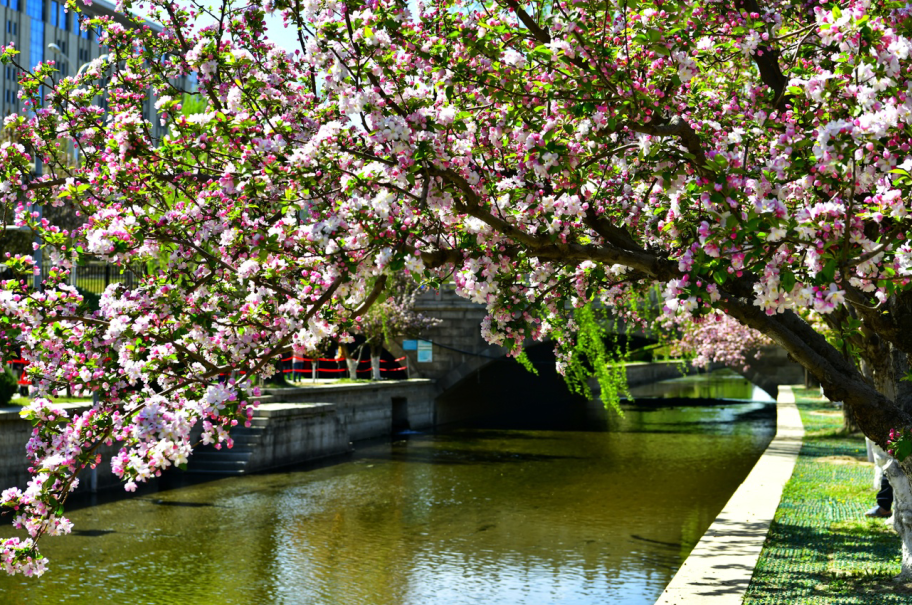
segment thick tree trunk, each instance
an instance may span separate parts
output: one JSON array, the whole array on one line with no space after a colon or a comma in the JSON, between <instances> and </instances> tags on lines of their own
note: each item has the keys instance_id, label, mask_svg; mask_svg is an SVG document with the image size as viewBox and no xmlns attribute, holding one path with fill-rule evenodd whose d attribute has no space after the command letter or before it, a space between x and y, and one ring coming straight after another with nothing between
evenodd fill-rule
<instances>
[{"instance_id":1,"label":"thick tree trunk","mask_svg":"<svg viewBox=\"0 0 912 605\"><path fill-rule=\"evenodd\" d=\"M898 582L907 582L912 581L912 483L909 478L912 474L912 460L908 459L901 464L892 458L883 469L893 489L894 498L893 505L893 526L901 538L902 551L901 556L901 574L893 579Z\"/></svg>"},{"instance_id":2,"label":"thick tree trunk","mask_svg":"<svg viewBox=\"0 0 912 605\"><path fill-rule=\"evenodd\" d=\"M858 425L857 427L852 416L845 405L843 405L843 432L850 434L859 431Z\"/></svg>"},{"instance_id":3,"label":"thick tree trunk","mask_svg":"<svg viewBox=\"0 0 912 605\"><path fill-rule=\"evenodd\" d=\"M343 343L339 343L339 352L342 358L345 360L348 371L349 377L353 380L357 379L357 369L359 361L360 360L352 358L347 344Z\"/></svg>"},{"instance_id":4,"label":"thick tree trunk","mask_svg":"<svg viewBox=\"0 0 912 605\"><path fill-rule=\"evenodd\" d=\"M371 358L372 380L381 380L381 358L378 354L377 356L372 355Z\"/></svg>"},{"instance_id":5,"label":"thick tree trunk","mask_svg":"<svg viewBox=\"0 0 912 605\"><path fill-rule=\"evenodd\" d=\"M346 360L349 376L352 380L357 379L358 360L347 357Z\"/></svg>"},{"instance_id":6,"label":"thick tree trunk","mask_svg":"<svg viewBox=\"0 0 912 605\"><path fill-rule=\"evenodd\" d=\"M894 579L898 582L912 582L912 457L900 463L890 457L883 467L883 471L893 489L893 526L902 539L901 574ZM907 381L903 381L909 370L909 361L906 355L894 349L885 347L883 354L869 360L867 365L873 369L873 377L876 389L908 413L912 407L912 389Z\"/></svg>"},{"instance_id":7,"label":"thick tree trunk","mask_svg":"<svg viewBox=\"0 0 912 605\"><path fill-rule=\"evenodd\" d=\"M370 347L371 365L371 376L373 380L381 380L380 365L381 360L382 346L377 346L372 344Z\"/></svg>"}]
</instances>

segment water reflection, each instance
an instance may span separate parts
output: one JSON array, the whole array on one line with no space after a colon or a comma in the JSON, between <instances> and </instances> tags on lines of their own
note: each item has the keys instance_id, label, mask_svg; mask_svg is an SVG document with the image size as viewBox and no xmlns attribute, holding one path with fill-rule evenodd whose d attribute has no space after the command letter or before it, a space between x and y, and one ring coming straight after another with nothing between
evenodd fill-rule
<instances>
[{"instance_id":1,"label":"water reflection","mask_svg":"<svg viewBox=\"0 0 912 605\"><path fill-rule=\"evenodd\" d=\"M739 375L729 370L718 370L697 376L683 376L678 378L630 388L631 395L638 401L645 399L678 399L748 400L773 403L774 399L761 388L749 382Z\"/></svg>"},{"instance_id":2,"label":"water reflection","mask_svg":"<svg viewBox=\"0 0 912 605\"><path fill-rule=\"evenodd\" d=\"M772 435L773 425L765 403L742 403L719 407L628 409L625 418L611 417L612 432L466 429L363 447L347 462L322 468L226 479L83 508L72 513L79 532L67 538L47 539L46 548L53 561L52 571L37 581L0 578L4 604L107 603L405 605L652 603L758 457Z\"/></svg>"}]
</instances>

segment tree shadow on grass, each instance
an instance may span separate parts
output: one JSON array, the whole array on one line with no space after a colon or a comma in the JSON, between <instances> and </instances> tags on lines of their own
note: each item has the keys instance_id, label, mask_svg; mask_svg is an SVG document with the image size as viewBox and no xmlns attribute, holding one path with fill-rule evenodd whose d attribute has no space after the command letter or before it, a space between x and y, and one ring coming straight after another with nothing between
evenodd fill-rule
<instances>
[{"instance_id":1,"label":"tree shadow on grass","mask_svg":"<svg viewBox=\"0 0 912 605\"><path fill-rule=\"evenodd\" d=\"M892 579L899 573L900 538L880 522L865 520L845 520L818 526L803 525L775 520L771 526L766 545L744 599L744 605L756 605L775 602L822 602L838 604L858 603L892 605L911 602L912 586L894 583Z\"/></svg>"}]
</instances>

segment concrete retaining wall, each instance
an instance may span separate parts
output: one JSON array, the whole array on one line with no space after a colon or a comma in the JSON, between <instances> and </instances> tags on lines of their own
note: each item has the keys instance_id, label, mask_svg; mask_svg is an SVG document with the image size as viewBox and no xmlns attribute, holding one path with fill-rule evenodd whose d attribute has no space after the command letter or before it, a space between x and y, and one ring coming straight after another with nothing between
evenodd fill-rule
<instances>
[{"instance_id":1,"label":"concrete retaining wall","mask_svg":"<svg viewBox=\"0 0 912 605\"><path fill-rule=\"evenodd\" d=\"M701 539L658 599L655 605L740 605L748 587L786 484L791 476L802 445L804 429L791 386L784 385L779 388L777 403L777 433L746 479L736 491Z\"/></svg>"},{"instance_id":2,"label":"concrete retaining wall","mask_svg":"<svg viewBox=\"0 0 912 605\"><path fill-rule=\"evenodd\" d=\"M22 408L17 405L5 408L0 408L0 491L13 487L25 488L32 475L28 471L29 463L26 456L25 447L32 434L32 424L21 418L19 413ZM112 472L110 462L111 456L119 450L119 446L117 444L110 446L103 446L97 450L102 456L102 462L94 470L88 469L80 475L80 482L75 493L105 488L120 484L119 480ZM59 404L72 417L89 408L84 404L71 404Z\"/></svg>"},{"instance_id":3,"label":"concrete retaining wall","mask_svg":"<svg viewBox=\"0 0 912 605\"><path fill-rule=\"evenodd\" d=\"M435 426L434 407L435 390L434 381L427 379L410 379L412 380L362 383L324 384L295 388L270 389L266 392L276 401L287 403L335 403L335 411L352 441L387 436L393 432L394 413L404 408L401 413L407 422L407 426L396 427L422 430Z\"/></svg>"},{"instance_id":4,"label":"concrete retaining wall","mask_svg":"<svg viewBox=\"0 0 912 605\"><path fill-rule=\"evenodd\" d=\"M31 424L20 418L18 413L20 408L8 408L0 410L0 490L15 486L20 486L24 488L30 478L25 451L25 445L30 437L32 429Z\"/></svg>"},{"instance_id":5,"label":"concrete retaining wall","mask_svg":"<svg viewBox=\"0 0 912 605\"><path fill-rule=\"evenodd\" d=\"M283 466L294 463L347 453L351 450L349 434L334 405L325 403L307 404L268 403L261 405L256 414L257 419L264 419L262 434L257 445L253 448L244 470L250 472Z\"/></svg>"},{"instance_id":6,"label":"concrete retaining wall","mask_svg":"<svg viewBox=\"0 0 912 605\"><path fill-rule=\"evenodd\" d=\"M396 429L410 428L417 431L434 427L434 386L432 380L415 380L345 384L319 384L312 387L272 390L282 398L280 403L262 403L256 413L254 424L259 430L245 456L241 445L232 450L220 450L227 459L244 458L243 472L263 470L350 452L350 442L366 439L388 437ZM0 408L0 491L16 486L24 489L30 479L25 449L32 432L31 424L19 416L20 407ZM93 491L119 485L120 481L111 471L110 458L121 447L117 442L113 446L99 448L103 460L95 471L87 470L80 475L79 491ZM88 408L85 404L61 404L71 416ZM191 456L191 471L195 463Z\"/></svg>"},{"instance_id":7,"label":"concrete retaining wall","mask_svg":"<svg viewBox=\"0 0 912 605\"><path fill-rule=\"evenodd\" d=\"M628 386L636 386L682 377L681 361L669 361L667 362L635 362L626 364ZM689 363L686 363L683 374L690 374L693 370ZM591 382L597 387L597 380Z\"/></svg>"}]
</instances>

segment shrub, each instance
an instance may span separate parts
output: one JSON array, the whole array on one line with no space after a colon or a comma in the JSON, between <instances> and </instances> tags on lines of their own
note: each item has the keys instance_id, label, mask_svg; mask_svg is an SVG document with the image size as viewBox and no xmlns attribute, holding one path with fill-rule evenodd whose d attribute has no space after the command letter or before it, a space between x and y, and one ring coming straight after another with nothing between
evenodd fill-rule
<instances>
[{"instance_id":1,"label":"shrub","mask_svg":"<svg viewBox=\"0 0 912 605\"><path fill-rule=\"evenodd\" d=\"M9 368L5 368L0 374L0 406L4 406L9 405L13 397L16 393L18 389L18 380L14 374Z\"/></svg>"},{"instance_id":2,"label":"shrub","mask_svg":"<svg viewBox=\"0 0 912 605\"><path fill-rule=\"evenodd\" d=\"M83 288L77 287L78 293L83 296L84 300L83 303L90 311L95 311L99 310L100 304L100 295Z\"/></svg>"}]
</instances>

